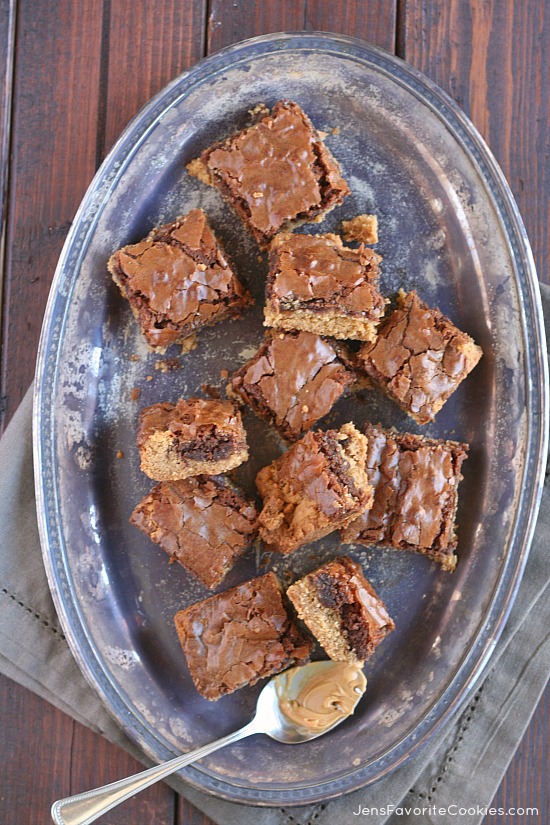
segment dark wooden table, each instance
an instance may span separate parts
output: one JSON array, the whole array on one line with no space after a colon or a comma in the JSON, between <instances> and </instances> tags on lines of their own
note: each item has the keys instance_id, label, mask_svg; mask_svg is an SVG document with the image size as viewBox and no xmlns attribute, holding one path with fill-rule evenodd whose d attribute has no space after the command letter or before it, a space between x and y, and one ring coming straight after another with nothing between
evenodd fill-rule
<instances>
[{"instance_id":1,"label":"dark wooden table","mask_svg":"<svg viewBox=\"0 0 550 825\"><path fill-rule=\"evenodd\" d=\"M126 123L151 96L196 60L241 39L279 30L325 30L354 35L402 57L434 79L467 112L488 143L508 178L527 227L541 280L550 282L548 262L550 228L549 85L550 2L537 0L225 0L0 0L0 282L2 286L0 408L2 428L8 422L32 379L42 317L55 265L74 214L96 169ZM117 748L9 680L0 677L0 824L5 825L36 825L48 822L52 800L139 770L139 765ZM494 799L495 807L539 806L539 817L487 816L486 825L550 823L545 771L550 691L546 692ZM143 823L209 825L209 820L161 783L123 805L106 818L112 825Z\"/></svg>"}]
</instances>

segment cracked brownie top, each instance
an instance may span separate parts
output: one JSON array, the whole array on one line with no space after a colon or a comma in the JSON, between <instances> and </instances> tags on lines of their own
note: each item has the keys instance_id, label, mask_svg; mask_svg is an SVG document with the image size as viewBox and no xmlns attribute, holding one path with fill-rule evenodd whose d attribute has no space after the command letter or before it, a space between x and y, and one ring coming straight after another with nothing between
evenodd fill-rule
<instances>
[{"instance_id":1,"label":"cracked brownie top","mask_svg":"<svg viewBox=\"0 0 550 825\"><path fill-rule=\"evenodd\" d=\"M236 315L252 300L236 277L202 210L196 209L170 223L155 229L141 242L121 248L109 260L108 268L122 293L127 299L149 345L160 350L189 336L196 330L229 315Z\"/></svg>"},{"instance_id":2,"label":"cracked brownie top","mask_svg":"<svg viewBox=\"0 0 550 825\"><path fill-rule=\"evenodd\" d=\"M217 587L255 537L257 512L255 506L222 477L200 477L170 482L161 482L136 506L129 521L147 535L173 558L211 589Z\"/></svg>"},{"instance_id":3,"label":"cracked brownie top","mask_svg":"<svg viewBox=\"0 0 550 825\"><path fill-rule=\"evenodd\" d=\"M357 249L347 248L335 234L311 235L283 233L272 242L270 256L270 270L266 284L265 324L269 326L304 329L340 338L355 338L359 340L371 340L374 336L375 326L383 315L386 302L377 287L381 257L371 249L362 245Z\"/></svg>"},{"instance_id":4,"label":"cracked brownie top","mask_svg":"<svg viewBox=\"0 0 550 825\"><path fill-rule=\"evenodd\" d=\"M375 340L362 346L358 354L358 366L419 424L425 424L432 420L448 398L480 360L482 351L469 335L461 331L437 309L429 308L414 291L407 293L400 291L398 298L398 308L381 323Z\"/></svg>"},{"instance_id":5,"label":"cracked brownie top","mask_svg":"<svg viewBox=\"0 0 550 825\"><path fill-rule=\"evenodd\" d=\"M254 684L261 678L273 675L292 665L305 664L314 644L305 637L288 615L278 580L274 573L271 572L192 605L177 614L174 619L179 638L196 688L207 699L214 700L248 684Z\"/></svg>"},{"instance_id":6,"label":"cracked brownie top","mask_svg":"<svg viewBox=\"0 0 550 825\"><path fill-rule=\"evenodd\" d=\"M354 373L346 368L332 343L318 335L306 332L275 333L268 336L254 357L237 372L232 380L232 390L250 404L257 414L267 419L289 441L295 441L319 419L328 413L334 404L355 379Z\"/></svg>"},{"instance_id":7,"label":"cracked brownie top","mask_svg":"<svg viewBox=\"0 0 550 825\"><path fill-rule=\"evenodd\" d=\"M234 208L260 245L265 248L273 236L282 228L295 221L308 221L324 213L341 202L350 190L342 176L337 162L323 143L317 131L299 105L291 101L278 101L270 112L264 107L258 107L259 119L251 126L206 150L199 159L188 166L189 172L214 185Z\"/></svg>"},{"instance_id":8,"label":"cracked brownie top","mask_svg":"<svg viewBox=\"0 0 550 825\"><path fill-rule=\"evenodd\" d=\"M401 433L367 424L364 429L368 442L366 472L370 483L374 489L374 502L371 509L354 520L342 533L343 541L405 549L421 553L440 563L445 570L454 570L457 560L454 551L456 547L455 520L462 463L467 457L468 446L461 443L428 438L408 433Z\"/></svg>"}]
</instances>

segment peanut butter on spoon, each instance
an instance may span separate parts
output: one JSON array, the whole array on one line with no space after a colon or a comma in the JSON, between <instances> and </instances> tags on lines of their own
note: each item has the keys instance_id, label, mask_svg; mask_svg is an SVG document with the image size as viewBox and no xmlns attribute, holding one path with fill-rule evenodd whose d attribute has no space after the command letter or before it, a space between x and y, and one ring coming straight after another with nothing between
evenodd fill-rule
<instances>
[{"instance_id":1,"label":"peanut butter on spoon","mask_svg":"<svg viewBox=\"0 0 550 825\"><path fill-rule=\"evenodd\" d=\"M316 663L318 671L312 678L311 671L313 665L309 665L308 677L304 680L304 669L300 667L292 668L281 675L275 680L280 712L295 726L319 733L324 732L353 713L358 702L366 690L367 681L362 669L363 663L325 661Z\"/></svg>"}]
</instances>

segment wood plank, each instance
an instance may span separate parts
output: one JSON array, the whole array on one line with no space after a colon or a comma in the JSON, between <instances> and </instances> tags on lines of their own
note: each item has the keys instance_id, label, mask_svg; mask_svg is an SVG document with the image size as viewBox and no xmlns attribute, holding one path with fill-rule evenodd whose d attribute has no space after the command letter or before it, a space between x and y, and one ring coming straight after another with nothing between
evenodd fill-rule
<instances>
[{"instance_id":1,"label":"wood plank","mask_svg":"<svg viewBox=\"0 0 550 825\"><path fill-rule=\"evenodd\" d=\"M2 297L4 278L7 219L7 204L9 177L9 166L12 102L13 67L15 51L14 47L16 14L16 0L0 0L0 295ZM2 337L2 318L0 312L0 342ZM0 400L0 416L3 405Z\"/></svg>"},{"instance_id":2,"label":"wood plank","mask_svg":"<svg viewBox=\"0 0 550 825\"><path fill-rule=\"evenodd\" d=\"M87 728L75 722L71 746L71 766L69 787L65 789L64 794L68 795L101 786L144 770L144 765L136 760L120 748L109 742L101 736L93 733ZM155 823L171 825L175 820L178 795L163 782L158 782L134 797L128 800L108 814L109 825L136 825L136 823Z\"/></svg>"},{"instance_id":3,"label":"wood plank","mask_svg":"<svg viewBox=\"0 0 550 825\"><path fill-rule=\"evenodd\" d=\"M550 773L550 753L548 747L548 732L550 724L550 685L544 693L525 734L496 794L492 803L493 808L506 810L510 807L538 807L538 816L531 816L526 814L513 817L514 825L532 825L537 822L544 823L550 822L550 796L548 792L548 777ZM484 820L482 825L503 825L510 820L499 814L490 814Z\"/></svg>"},{"instance_id":4,"label":"wood plank","mask_svg":"<svg viewBox=\"0 0 550 825\"><path fill-rule=\"evenodd\" d=\"M80 0L69 3L58 0L37 4L31 0L19 0L11 145L12 154L7 232L3 317L3 341L0 388L4 403L4 420L8 419L15 410L34 375L34 365L44 308L58 256L75 211L95 171L101 29L101 19L95 4Z\"/></svg>"},{"instance_id":5,"label":"wood plank","mask_svg":"<svg viewBox=\"0 0 550 825\"><path fill-rule=\"evenodd\" d=\"M371 43L393 51L395 42L396 0L384 0L378 3L365 3L360 0L306 0L302 3L291 0L281 0L277 2L249 2L229 3L225 0L212 0L208 22L207 49L209 53L249 37L281 31L304 30L333 31L362 38Z\"/></svg>"},{"instance_id":6,"label":"wood plank","mask_svg":"<svg viewBox=\"0 0 550 825\"><path fill-rule=\"evenodd\" d=\"M111 147L124 127L146 102L170 81L204 55L206 15L206 0L183 3L179 0L156 0L155 4L143 0L109 0L109 21L108 48L104 49L106 56L106 75L101 105L104 109L105 130L103 152ZM129 36L128 32L138 32L136 36Z\"/></svg>"},{"instance_id":7,"label":"wood plank","mask_svg":"<svg viewBox=\"0 0 550 825\"><path fill-rule=\"evenodd\" d=\"M527 228L541 280L550 284L549 252L550 244L550 162L550 103L545 82L550 76L550 51L546 46L550 38L550 4L531 0L510 0L504 3L497 0L436 0L428 4L421 0L408 0L404 8L400 42L401 56L428 75L450 94L469 115L489 145L508 179Z\"/></svg>"},{"instance_id":8,"label":"wood plank","mask_svg":"<svg viewBox=\"0 0 550 825\"><path fill-rule=\"evenodd\" d=\"M393 53L395 49L396 35L396 10L397 0L388 0L376 3L366 3L362 0L343 0L343 2L334 2L334 0L307 0L304 28L308 30L325 31L332 31L362 39L369 43L383 48Z\"/></svg>"},{"instance_id":9,"label":"wood plank","mask_svg":"<svg viewBox=\"0 0 550 825\"><path fill-rule=\"evenodd\" d=\"M254 2L254 0L247 2L230 3L225 0L210 0L207 36L207 55L211 53L241 40L260 35L281 31L300 30L304 28L304 2L296 0L278 0L278 2Z\"/></svg>"},{"instance_id":10,"label":"wood plank","mask_svg":"<svg viewBox=\"0 0 550 825\"><path fill-rule=\"evenodd\" d=\"M31 822L48 823L51 805L55 800L123 777L142 770L143 766L117 747L87 729L37 696L4 676L0 676L0 728L4 745L0 750L0 774L3 778L0 793L0 822L12 825L27 825ZM157 783L109 814L110 825L133 825L137 822L174 823L176 800L174 792L163 783ZM6 747L6 743L14 743L13 747Z\"/></svg>"},{"instance_id":11,"label":"wood plank","mask_svg":"<svg viewBox=\"0 0 550 825\"><path fill-rule=\"evenodd\" d=\"M70 776L70 748L66 745L71 741L74 722L70 717L58 711L39 697L3 676L0 676L0 728L4 745L0 750L0 773L2 780L0 791L0 821L12 825L26 825L30 822L48 822L51 804L66 793L65 778Z\"/></svg>"},{"instance_id":12,"label":"wood plank","mask_svg":"<svg viewBox=\"0 0 550 825\"><path fill-rule=\"evenodd\" d=\"M2 281L3 257L3 241L5 229L10 137L14 48L16 9L16 0L0 0L0 289Z\"/></svg>"}]
</instances>

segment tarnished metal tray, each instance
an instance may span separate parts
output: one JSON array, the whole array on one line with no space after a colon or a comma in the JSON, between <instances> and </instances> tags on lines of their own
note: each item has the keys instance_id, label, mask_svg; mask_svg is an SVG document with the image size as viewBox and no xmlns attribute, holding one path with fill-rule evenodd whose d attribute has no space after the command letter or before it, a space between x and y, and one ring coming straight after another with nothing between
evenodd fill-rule
<instances>
[{"instance_id":1,"label":"tarnished metal tray","mask_svg":"<svg viewBox=\"0 0 550 825\"><path fill-rule=\"evenodd\" d=\"M323 230L337 230L342 219L368 211L379 214L383 293L414 287L430 305L437 305L484 347L484 358L424 433L467 441L471 446L460 490L458 568L452 576L418 555L374 549L350 548L385 601L398 627L366 666L370 687L355 716L330 735L293 749L259 736L217 753L182 773L192 785L229 799L261 805L299 804L327 798L372 782L406 759L428 738L473 687L499 636L522 575L536 516L545 450L546 378L542 320L533 261L519 214L500 170L473 126L441 90L400 60L356 40L325 34L280 34L248 41L220 52L179 77L146 106L125 131L96 176L76 216L57 269L46 314L38 360L35 403L36 480L43 551L51 588L66 636L83 671L127 733L158 761L227 733L249 719L259 687L244 690L210 704L192 686L171 619L176 611L209 594L127 522L130 512L152 483L140 473L136 444L136 416L141 405L202 393L202 384L221 386L220 370L232 371L250 357L262 337L262 298L267 263L218 194L187 175L185 166L201 149L245 123L251 106L291 97L304 107L340 162L354 194L322 224ZM154 226L199 205L204 207L258 303L237 322L224 322L199 334L199 348L182 358L182 369L166 374L154 368L161 356L148 353L129 311L107 273L106 260L119 245L139 240ZM224 586L230 586L272 565L278 573L300 574L342 550L335 534L286 558L253 553L233 571ZM323 425L370 420L418 432L412 422L379 393L365 391L341 401ZM238 471L241 484L253 494L255 472L283 450L274 433L251 414L246 416L252 459ZM133 387L141 387L139 402L130 400Z\"/></svg>"}]
</instances>

